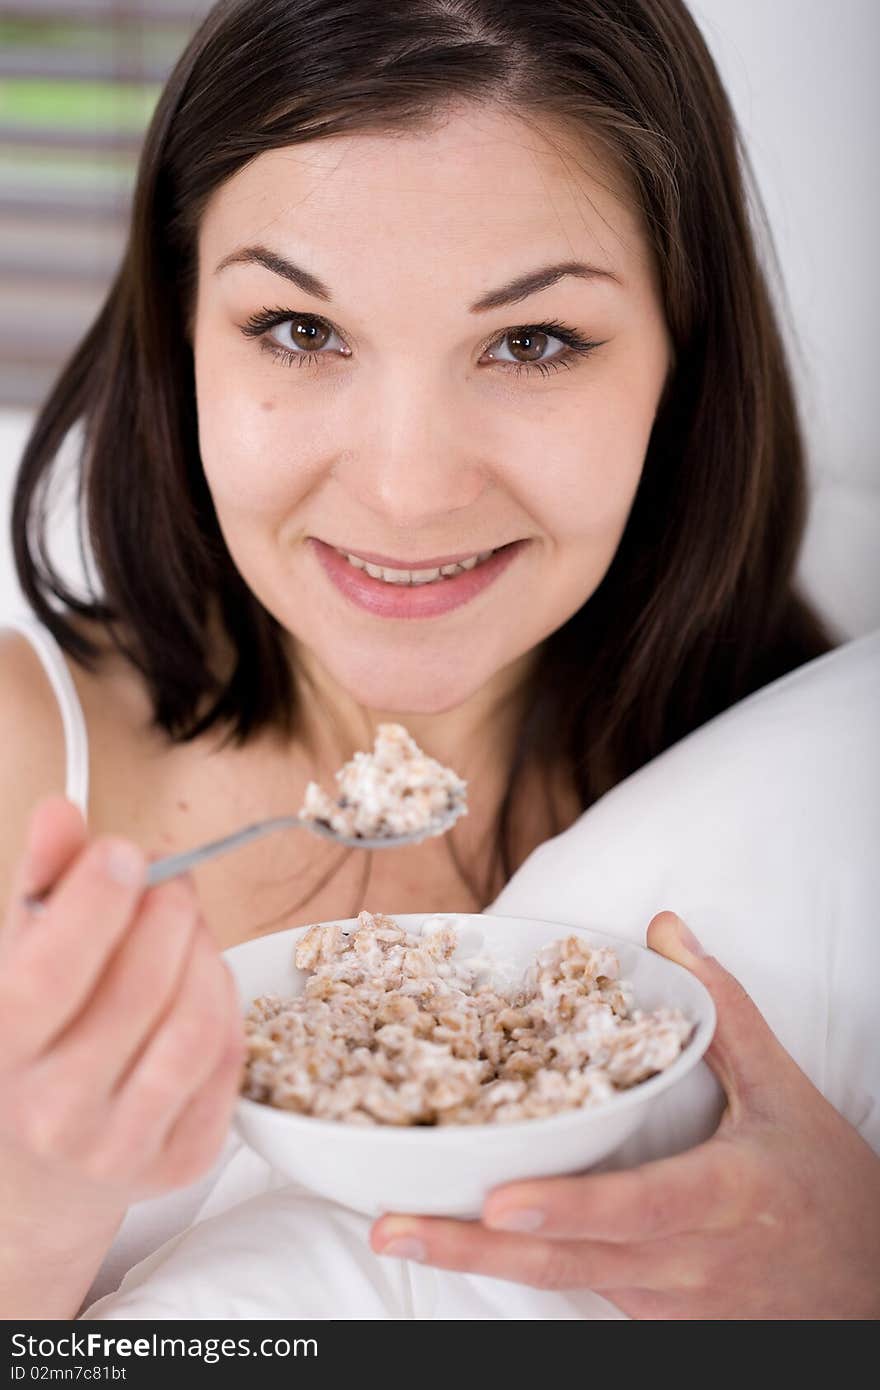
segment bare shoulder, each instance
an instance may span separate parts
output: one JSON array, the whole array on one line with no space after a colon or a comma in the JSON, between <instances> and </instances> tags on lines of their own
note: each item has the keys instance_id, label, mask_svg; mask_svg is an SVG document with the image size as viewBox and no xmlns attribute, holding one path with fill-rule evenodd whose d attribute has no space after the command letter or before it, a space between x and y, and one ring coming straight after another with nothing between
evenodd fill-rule
<instances>
[{"instance_id":1,"label":"bare shoulder","mask_svg":"<svg viewBox=\"0 0 880 1390\"><path fill-rule=\"evenodd\" d=\"M4 832L0 839L0 891L9 883L22 851L28 820L37 803L52 793L65 794L67 754L61 708L41 660L30 641L16 629L0 624L0 791L4 808ZM149 724L151 709L145 686L138 672L119 654L102 624L78 615L67 617L72 627L94 645L98 653L91 669L66 652L63 657L84 717L88 748L89 782L88 823L92 834L114 825L124 804L127 788L138 786L145 726Z\"/></svg>"},{"instance_id":2,"label":"bare shoulder","mask_svg":"<svg viewBox=\"0 0 880 1390\"><path fill-rule=\"evenodd\" d=\"M64 742L58 701L41 661L30 641L15 628L4 628L0 624L0 715L19 715L14 725L26 739L35 730L41 744L47 744L46 753L56 752L61 755L55 760L63 786L64 758ZM126 688L130 697L133 684L130 673L122 673L120 659L100 623L80 617L68 615L67 620L77 633L89 640L99 652L94 669L90 669L65 652L65 662L81 704L86 708L87 723L91 725L90 713L99 724L104 713L112 713ZM52 739L48 729L57 729L57 738Z\"/></svg>"},{"instance_id":3,"label":"bare shoulder","mask_svg":"<svg viewBox=\"0 0 880 1390\"><path fill-rule=\"evenodd\" d=\"M3 796L7 830L42 797L54 792L64 792L66 777L66 750L61 708L41 660L31 642L17 629L0 624L0 790ZM127 698L129 707L138 702L135 684L120 673L120 662L114 660L111 643L99 624L77 617L71 624L94 643L100 655L92 671L65 653L65 663L84 713L90 745L100 743L105 723L119 719Z\"/></svg>"},{"instance_id":4,"label":"bare shoulder","mask_svg":"<svg viewBox=\"0 0 880 1390\"><path fill-rule=\"evenodd\" d=\"M37 653L27 638L15 629L0 627L0 783L7 809L10 796L16 799L63 789L65 764L64 739L58 702Z\"/></svg>"},{"instance_id":5,"label":"bare shoulder","mask_svg":"<svg viewBox=\"0 0 880 1390\"><path fill-rule=\"evenodd\" d=\"M40 660L29 641L18 630L0 627L0 794L3 806L3 833L0 837L0 898L4 902L24 845L26 829L33 808L44 796L65 790L65 742L58 703Z\"/></svg>"}]
</instances>

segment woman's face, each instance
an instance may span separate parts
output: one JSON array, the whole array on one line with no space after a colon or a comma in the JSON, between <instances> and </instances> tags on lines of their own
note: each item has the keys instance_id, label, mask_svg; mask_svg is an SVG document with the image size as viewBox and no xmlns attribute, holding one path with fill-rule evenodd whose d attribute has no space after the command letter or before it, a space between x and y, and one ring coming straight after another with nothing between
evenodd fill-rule
<instances>
[{"instance_id":1,"label":"woman's face","mask_svg":"<svg viewBox=\"0 0 880 1390\"><path fill-rule=\"evenodd\" d=\"M218 189L207 206L200 231L194 346L201 455L221 528L236 566L251 590L330 680L361 705L387 712L437 713L460 705L527 663L529 653L586 602L606 573L625 527L672 355L647 239L637 216L583 150L552 143L503 113L456 113L432 134L340 137L265 153ZM335 552L389 560L408 571L509 546L521 543L486 564L405 588L372 576ZM577 261L603 274L566 274L541 288L476 308L479 300L540 269ZM570 331L593 350L579 354L548 323Z\"/></svg>"}]
</instances>

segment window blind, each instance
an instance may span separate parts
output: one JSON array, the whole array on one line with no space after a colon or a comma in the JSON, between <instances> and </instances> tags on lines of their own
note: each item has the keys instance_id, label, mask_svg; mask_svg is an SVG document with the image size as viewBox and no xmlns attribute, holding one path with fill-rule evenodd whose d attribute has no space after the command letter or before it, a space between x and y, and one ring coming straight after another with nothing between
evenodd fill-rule
<instances>
[{"instance_id":1,"label":"window blind","mask_svg":"<svg viewBox=\"0 0 880 1390\"><path fill-rule=\"evenodd\" d=\"M208 0L6 0L0 13L0 407L33 408L43 400L55 377L96 314L122 254L137 160L143 134L162 85L189 36L211 5Z\"/></svg>"}]
</instances>

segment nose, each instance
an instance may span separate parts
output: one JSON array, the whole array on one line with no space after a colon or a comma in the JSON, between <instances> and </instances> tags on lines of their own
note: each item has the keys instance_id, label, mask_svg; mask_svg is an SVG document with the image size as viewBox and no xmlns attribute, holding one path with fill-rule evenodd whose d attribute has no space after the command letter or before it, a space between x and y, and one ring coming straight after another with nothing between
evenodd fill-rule
<instances>
[{"instance_id":1,"label":"nose","mask_svg":"<svg viewBox=\"0 0 880 1390\"><path fill-rule=\"evenodd\" d=\"M480 433L462 415L452 399L437 386L436 373L429 382L428 373L417 366L386 374L377 395L372 396L366 418L351 420L358 441L334 469L334 477L354 495L360 506L381 518L390 541L392 529L431 531L431 541L443 542L449 533L442 530L443 519L451 513L471 509L492 483L489 469L474 447Z\"/></svg>"}]
</instances>

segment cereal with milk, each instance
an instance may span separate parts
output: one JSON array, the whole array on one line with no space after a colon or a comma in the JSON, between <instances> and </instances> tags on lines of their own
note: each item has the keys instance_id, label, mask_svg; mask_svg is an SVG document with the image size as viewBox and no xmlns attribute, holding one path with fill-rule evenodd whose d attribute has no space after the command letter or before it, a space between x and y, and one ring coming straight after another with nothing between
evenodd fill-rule
<instances>
[{"instance_id":1,"label":"cereal with milk","mask_svg":"<svg viewBox=\"0 0 880 1390\"><path fill-rule=\"evenodd\" d=\"M387 723L378 725L373 752L357 752L335 775L339 790L335 800L314 781L308 782L300 815L308 819L320 821L344 836L371 838L417 833L446 818L452 809L459 815L466 814L466 783L450 769L424 754L401 724Z\"/></svg>"},{"instance_id":2,"label":"cereal with milk","mask_svg":"<svg viewBox=\"0 0 880 1390\"><path fill-rule=\"evenodd\" d=\"M543 948L524 975L483 955L464 952L454 921L429 918L418 933L401 926L392 917L363 911L349 934L337 924L310 927L294 951L297 968L312 972L301 995L288 1000L266 994L253 1002L244 1021L248 1052L242 1091L247 1098L306 1115L356 1124L434 1125L516 1121L599 1103L669 1067L689 1040L694 1026L679 1010L661 1009L648 1013L634 1009L630 987L619 979L619 962L611 947L594 948L574 933Z\"/></svg>"}]
</instances>

